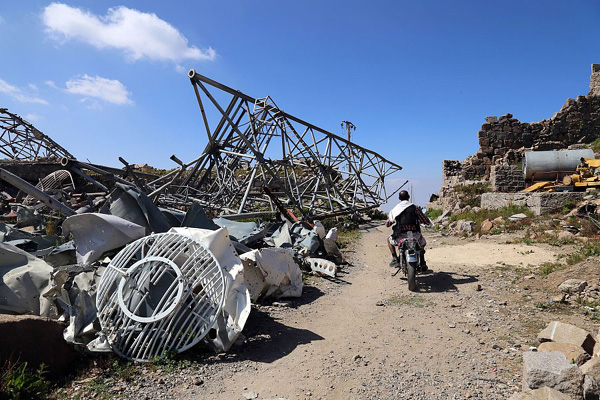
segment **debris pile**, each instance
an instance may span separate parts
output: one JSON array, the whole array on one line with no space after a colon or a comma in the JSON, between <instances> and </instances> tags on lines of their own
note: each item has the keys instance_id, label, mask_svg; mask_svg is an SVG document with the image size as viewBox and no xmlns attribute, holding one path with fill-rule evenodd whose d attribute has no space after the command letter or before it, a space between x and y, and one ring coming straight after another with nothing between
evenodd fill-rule
<instances>
[{"instance_id":1,"label":"debris pile","mask_svg":"<svg viewBox=\"0 0 600 400\"><path fill-rule=\"evenodd\" d=\"M239 338L250 313L251 303L267 298L301 297L305 272L333 279L344 259L338 247L336 227L327 232L319 219L369 210L388 200L383 179L400 167L363 148L277 109L269 99L257 100L194 73L190 74L204 118L206 118L198 89L208 93L203 81L234 96L226 111L214 103L223 116L214 132L207 129L210 141L201 157L187 164L171 157L180 167L160 176L147 167L141 171L120 158L122 169L81 162L47 136L16 115L0 108L0 128L4 139L0 151L10 159L0 161L0 265L2 280L0 287L0 313L37 315L65 322L64 339L81 349L100 352L112 351L129 360L150 361L174 351L181 352L202 341L217 352L227 351ZM281 137L284 152L278 160L267 159L266 147L274 137ZM295 130L294 123L306 126L302 132Z\"/></svg>"},{"instance_id":2,"label":"debris pile","mask_svg":"<svg viewBox=\"0 0 600 400\"><path fill-rule=\"evenodd\" d=\"M523 393L517 393L512 396L513 400L533 398L572 399L588 399L597 398L600 394L600 360L598 352L598 336L594 337L588 332L573 325L552 320L538 335L539 346L523 354Z\"/></svg>"}]
</instances>

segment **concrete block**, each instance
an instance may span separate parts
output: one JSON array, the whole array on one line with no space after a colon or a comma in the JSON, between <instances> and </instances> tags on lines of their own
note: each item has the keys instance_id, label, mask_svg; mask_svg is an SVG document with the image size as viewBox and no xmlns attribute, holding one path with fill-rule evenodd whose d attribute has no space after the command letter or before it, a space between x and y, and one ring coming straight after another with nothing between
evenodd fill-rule
<instances>
[{"instance_id":1,"label":"concrete block","mask_svg":"<svg viewBox=\"0 0 600 400\"><path fill-rule=\"evenodd\" d=\"M538 352L559 352L563 353L569 362L575 364L579 366L583 365L591 356L586 352L579 346L572 344L568 343L550 342L542 342L538 348Z\"/></svg>"},{"instance_id":2,"label":"concrete block","mask_svg":"<svg viewBox=\"0 0 600 400\"><path fill-rule=\"evenodd\" d=\"M592 356L595 343L594 338L585 330L570 324L564 323L557 321L551 321L547 327L538 334L538 339L540 343L548 341L573 344L580 347Z\"/></svg>"},{"instance_id":3,"label":"concrete block","mask_svg":"<svg viewBox=\"0 0 600 400\"><path fill-rule=\"evenodd\" d=\"M540 215L557 211L562 210L565 201L570 200L576 202L581 201L586 193L580 192L561 192L539 193L520 193L483 193L481 199L481 207L487 209L497 209L505 207L509 205L516 205L527 206L536 215Z\"/></svg>"}]
</instances>

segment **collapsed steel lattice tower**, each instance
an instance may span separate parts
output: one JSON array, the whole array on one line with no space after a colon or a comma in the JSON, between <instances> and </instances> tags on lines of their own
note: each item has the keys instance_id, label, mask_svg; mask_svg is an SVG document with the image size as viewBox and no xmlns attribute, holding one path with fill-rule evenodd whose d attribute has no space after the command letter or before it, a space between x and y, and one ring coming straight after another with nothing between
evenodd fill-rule
<instances>
[{"instance_id":1,"label":"collapsed steel lattice tower","mask_svg":"<svg viewBox=\"0 0 600 400\"><path fill-rule=\"evenodd\" d=\"M385 181L388 176L400 170L400 166L385 159L376 153L280 110L269 97L256 99L201 75L191 69L188 74L198 101L208 139L208 143L204 151L194 164L179 190L179 194L193 198L205 205L227 214L244 214L274 210L278 203L294 209L307 217L320 217L349 213L377 206L386 202L393 193L387 194ZM211 129L202 98L204 94L220 119ZM221 105L213 93L220 90L218 97L231 96L228 105Z\"/></svg>"},{"instance_id":2,"label":"collapsed steel lattice tower","mask_svg":"<svg viewBox=\"0 0 600 400\"><path fill-rule=\"evenodd\" d=\"M6 108L0 108L0 153L10 159L23 160L35 160L43 158L53 158L60 159L64 157L70 158L74 158L68 151L55 142L49 137L38 130L34 126L17 115L9 112Z\"/></svg>"}]
</instances>

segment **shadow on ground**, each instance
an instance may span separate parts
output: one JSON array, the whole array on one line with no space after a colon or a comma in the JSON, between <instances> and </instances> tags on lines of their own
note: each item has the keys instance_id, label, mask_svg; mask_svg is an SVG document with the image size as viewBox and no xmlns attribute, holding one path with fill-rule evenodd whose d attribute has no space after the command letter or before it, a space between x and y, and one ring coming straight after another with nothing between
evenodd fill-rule
<instances>
[{"instance_id":1,"label":"shadow on ground","mask_svg":"<svg viewBox=\"0 0 600 400\"><path fill-rule=\"evenodd\" d=\"M478 275L474 275L457 273L452 273L440 271L441 272L432 272L417 276L417 281L419 288L419 292L426 292L435 293L444 292L459 291L459 286L461 285L478 282Z\"/></svg>"},{"instance_id":2,"label":"shadow on ground","mask_svg":"<svg viewBox=\"0 0 600 400\"><path fill-rule=\"evenodd\" d=\"M311 330L289 327L279 322L277 318L254 307L244 328L245 342L239 346L233 346L227 353L214 357L207 358L205 351L199 350L190 355L192 358L207 364L229 362L235 362L247 360L265 363L271 363L289 354L298 346L325 339Z\"/></svg>"}]
</instances>

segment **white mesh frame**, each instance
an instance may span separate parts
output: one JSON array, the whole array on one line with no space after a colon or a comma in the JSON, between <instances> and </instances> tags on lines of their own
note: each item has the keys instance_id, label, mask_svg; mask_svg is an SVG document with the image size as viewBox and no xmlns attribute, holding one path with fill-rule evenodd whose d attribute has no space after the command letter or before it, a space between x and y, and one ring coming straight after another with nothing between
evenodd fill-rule
<instances>
[{"instance_id":1,"label":"white mesh frame","mask_svg":"<svg viewBox=\"0 0 600 400\"><path fill-rule=\"evenodd\" d=\"M128 245L115 256L103 274L98 285L96 304L101 327L115 353L125 358L141 362L163 357L167 352L187 350L199 342L214 325L224 303L226 284L223 271L218 261L206 247L190 238L177 233L161 233L142 238ZM142 316L136 314L143 302L137 301L137 308L131 311L126 303L135 295L147 298L150 294L149 288L171 271L170 276L174 278L150 315Z\"/></svg>"}]
</instances>

